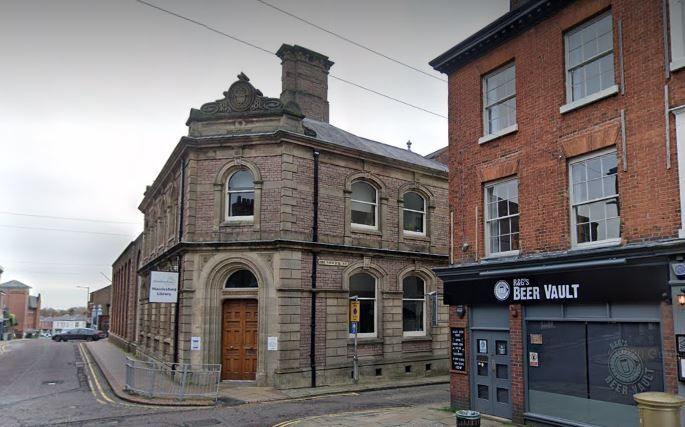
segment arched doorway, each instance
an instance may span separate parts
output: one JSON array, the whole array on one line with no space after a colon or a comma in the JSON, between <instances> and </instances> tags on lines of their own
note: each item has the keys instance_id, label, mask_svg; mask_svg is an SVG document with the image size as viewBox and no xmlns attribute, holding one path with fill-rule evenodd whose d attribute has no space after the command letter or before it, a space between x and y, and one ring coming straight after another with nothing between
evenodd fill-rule
<instances>
[{"instance_id":1,"label":"arched doorway","mask_svg":"<svg viewBox=\"0 0 685 427\"><path fill-rule=\"evenodd\" d=\"M222 366L222 380L255 380L256 376L258 352L258 301L254 299L229 297L223 301L221 362ZM227 279L224 286L224 290L234 290L243 291L258 288L258 282L253 273L245 269L240 269L232 273Z\"/></svg>"}]
</instances>

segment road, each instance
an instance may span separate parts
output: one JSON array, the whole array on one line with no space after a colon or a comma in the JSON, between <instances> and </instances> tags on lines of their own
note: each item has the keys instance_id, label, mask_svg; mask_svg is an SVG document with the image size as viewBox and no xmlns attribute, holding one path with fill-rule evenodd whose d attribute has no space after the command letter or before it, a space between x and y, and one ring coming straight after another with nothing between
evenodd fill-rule
<instances>
[{"instance_id":1,"label":"road","mask_svg":"<svg viewBox=\"0 0 685 427\"><path fill-rule=\"evenodd\" d=\"M57 343L44 339L0 342L0 426L35 426L52 425L75 426L169 426L196 427L217 425L240 426L270 426L311 416L434 403L443 407L449 398L447 385L440 385L325 396L316 398L208 408L158 407L134 404L117 399L107 386L100 372L77 342Z\"/></svg>"}]
</instances>

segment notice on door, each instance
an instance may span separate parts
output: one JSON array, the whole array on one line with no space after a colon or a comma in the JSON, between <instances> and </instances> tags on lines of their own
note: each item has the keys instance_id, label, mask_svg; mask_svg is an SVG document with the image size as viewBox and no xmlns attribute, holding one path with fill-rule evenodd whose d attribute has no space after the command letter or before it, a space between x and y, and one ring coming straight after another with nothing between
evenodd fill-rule
<instances>
[{"instance_id":1,"label":"notice on door","mask_svg":"<svg viewBox=\"0 0 685 427\"><path fill-rule=\"evenodd\" d=\"M191 336L191 348L190 346L191 351L197 351L201 350L201 337L197 336L193 336L192 338Z\"/></svg>"},{"instance_id":2,"label":"notice on door","mask_svg":"<svg viewBox=\"0 0 685 427\"><path fill-rule=\"evenodd\" d=\"M464 328L451 328L451 368L454 370L464 372L466 371L465 366L465 332Z\"/></svg>"},{"instance_id":3,"label":"notice on door","mask_svg":"<svg viewBox=\"0 0 685 427\"><path fill-rule=\"evenodd\" d=\"M536 352L529 352L529 366L533 367L537 367L539 366L539 362L538 353Z\"/></svg>"},{"instance_id":4,"label":"notice on door","mask_svg":"<svg viewBox=\"0 0 685 427\"><path fill-rule=\"evenodd\" d=\"M168 272L152 271L150 277L149 303L177 303L178 283L178 273L174 272Z\"/></svg>"}]
</instances>

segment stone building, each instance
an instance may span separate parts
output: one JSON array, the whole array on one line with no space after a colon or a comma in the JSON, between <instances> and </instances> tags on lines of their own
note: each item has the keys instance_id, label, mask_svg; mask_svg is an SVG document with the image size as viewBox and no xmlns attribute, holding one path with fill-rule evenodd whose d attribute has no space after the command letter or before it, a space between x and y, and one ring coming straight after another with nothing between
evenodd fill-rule
<instances>
[{"instance_id":1,"label":"stone building","mask_svg":"<svg viewBox=\"0 0 685 427\"><path fill-rule=\"evenodd\" d=\"M134 340L139 352L162 360L222 365L223 380L250 380L282 388L351 382L353 344L348 311L350 297L358 296L361 306L359 329L360 382L372 382L380 379L420 377L447 373L448 361L446 307L431 308L431 296L443 290L431 268L447 264L448 240L447 167L413 152L353 135L328 123L327 77L333 63L325 56L302 47L283 45L277 53L282 62L282 92L279 98L265 97L242 72L221 99L191 110L187 123L190 131L180 141L139 206L145 217L140 268L139 330ZM149 302L152 271L178 272L180 312L174 304ZM434 311L439 322L431 324Z\"/></svg>"},{"instance_id":2,"label":"stone building","mask_svg":"<svg viewBox=\"0 0 685 427\"><path fill-rule=\"evenodd\" d=\"M14 329L16 336L23 337L26 333L30 333L40 328L40 316L41 300L40 293L37 297L29 294L31 287L21 282L13 280L7 282L0 284L0 291L5 292L4 301L10 314L14 314L17 324Z\"/></svg>"},{"instance_id":3,"label":"stone building","mask_svg":"<svg viewBox=\"0 0 685 427\"><path fill-rule=\"evenodd\" d=\"M449 76L449 166L459 173L450 173L450 203L455 214L453 264L437 271L445 286L445 301L449 303L452 346L451 396L453 405L536 425L639 425L633 393L645 391L679 391L677 364L685 355L676 353L676 338L685 347L685 336L676 335L673 318L679 323L679 333L685 333L685 249L682 202L685 152L678 113L685 99L680 68L685 64L682 1L597 0L558 1L532 0L512 2L512 10L433 60L430 65Z\"/></svg>"},{"instance_id":4,"label":"stone building","mask_svg":"<svg viewBox=\"0 0 685 427\"><path fill-rule=\"evenodd\" d=\"M111 300L108 320L109 326L109 340L129 351L134 351L136 347L136 339L138 327L138 304L141 297L140 292L138 270L141 264L141 248L144 236L140 234L134 241L129 244L112 265L112 284L109 291Z\"/></svg>"}]
</instances>

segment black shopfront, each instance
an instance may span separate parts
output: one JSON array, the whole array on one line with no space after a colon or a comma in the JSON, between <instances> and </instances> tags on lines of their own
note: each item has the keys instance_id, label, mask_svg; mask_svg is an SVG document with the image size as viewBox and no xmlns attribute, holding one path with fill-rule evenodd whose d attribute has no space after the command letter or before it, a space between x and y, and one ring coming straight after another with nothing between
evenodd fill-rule
<instances>
[{"instance_id":1,"label":"black shopfront","mask_svg":"<svg viewBox=\"0 0 685 427\"><path fill-rule=\"evenodd\" d=\"M444 282L444 302L457 308L457 313L467 312L470 354L464 356L468 361L471 404L473 409L499 416L512 417L512 408L523 408L523 419L555 425L575 425L638 426L638 419L633 394L645 391L664 391L666 384L663 359L663 333L672 334L672 325L663 323L661 303L670 300L669 274L672 256L649 247L556 255L537 259L483 262L476 264L438 269L437 273ZM523 401L518 401L512 383L523 383ZM522 372L523 378L513 378L515 372ZM512 322L521 333L513 334ZM516 371L510 367L517 364L523 368Z\"/></svg>"}]
</instances>

